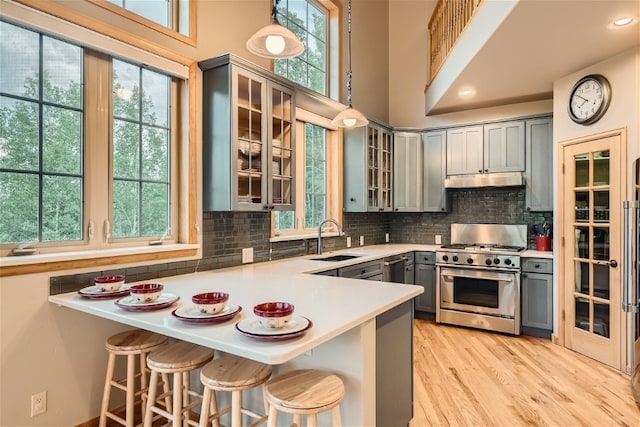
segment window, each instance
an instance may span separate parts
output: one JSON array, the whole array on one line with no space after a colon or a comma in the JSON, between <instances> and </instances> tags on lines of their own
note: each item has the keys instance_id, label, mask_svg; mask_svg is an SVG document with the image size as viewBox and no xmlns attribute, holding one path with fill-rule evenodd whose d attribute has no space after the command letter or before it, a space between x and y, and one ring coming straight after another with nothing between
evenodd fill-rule
<instances>
[{"instance_id":1,"label":"window","mask_svg":"<svg viewBox=\"0 0 640 427\"><path fill-rule=\"evenodd\" d=\"M321 125L310 122L298 121L296 131L298 148L296 152L295 201L295 211L277 211L273 213L274 232L276 240L296 238L304 238L317 233L317 228L322 220L328 217L340 219L340 200L342 193L338 188L339 182L337 178L340 165L340 151L338 147L338 132Z\"/></svg>"},{"instance_id":2,"label":"window","mask_svg":"<svg viewBox=\"0 0 640 427\"><path fill-rule=\"evenodd\" d=\"M113 60L113 133L113 238L161 235L169 228L170 176L170 138L171 134L169 109L170 93L170 78L160 73L118 60Z\"/></svg>"},{"instance_id":3,"label":"window","mask_svg":"<svg viewBox=\"0 0 640 427\"><path fill-rule=\"evenodd\" d=\"M130 17L136 15L160 26L174 31L186 37L190 37L190 16L192 12L191 7L196 4L190 0L88 0L96 4L125 16Z\"/></svg>"},{"instance_id":4,"label":"window","mask_svg":"<svg viewBox=\"0 0 640 427\"><path fill-rule=\"evenodd\" d=\"M5 254L18 243L37 242L50 249L62 246L103 248L132 241L145 244L162 236L177 222L177 193L175 189L176 172L172 164L177 143L172 124L180 118L171 107L177 91L176 79L160 72L2 21L0 21L0 67L3 71L0 76L0 210L0 244ZM101 78L111 75L112 79Z\"/></svg>"},{"instance_id":5,"label":"window","mask_svg":"<svg viewBox=\"0 0 640 427\"><path fill-rule=\"evenodd\" d=\"M83 155L83 131L84 101L82 92L83 74L83 49L77 46L0 21L0 67L2 71L0 79L0 211L0 244L18 242L77 241L83 239L83 190L84 186Z\"/></svg>"},{"instance_id":6,"label":"window","mask_svg":"<svg viewBox=\"0 0 640 427\"><path fill-rule=\"evenodd\" d=\"M329 11L322 6L310 0L281 0L278 5L277 16L280 23L292 31L305 44L305 50L300 56L289 59L279 59L274 61L274 67L275 73L283 76L299 84L324 95L328 95L328 41Z\"/></svg>"}]
</instances>

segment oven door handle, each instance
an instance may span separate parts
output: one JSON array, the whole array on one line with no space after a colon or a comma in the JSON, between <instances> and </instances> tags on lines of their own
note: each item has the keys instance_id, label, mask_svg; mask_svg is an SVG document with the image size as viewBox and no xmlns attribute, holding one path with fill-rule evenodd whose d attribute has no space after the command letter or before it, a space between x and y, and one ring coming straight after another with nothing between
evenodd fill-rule
<instances>
[{"instance_id":1,"label":"oven door handle","mask_svg":"<svg viewBox=\"0 0 640 427\"><path fill-rule=\"evenodd\" d=\"M472 279L481 279L496 280L514 282L514 277L510 274L503 274L498 277L490 273L483 276L475 275L471 275L455 272L457 273L451 273L441 272L441 277L447 279L453 279L457 277L460 277Z\"/></svg>"}]
</instances>

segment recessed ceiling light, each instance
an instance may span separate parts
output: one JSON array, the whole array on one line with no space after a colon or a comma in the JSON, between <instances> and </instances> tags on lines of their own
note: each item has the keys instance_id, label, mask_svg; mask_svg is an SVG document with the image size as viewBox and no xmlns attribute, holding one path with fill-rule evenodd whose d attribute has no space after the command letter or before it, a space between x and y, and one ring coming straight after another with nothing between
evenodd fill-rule
<instances>
[{"instance_id":1,"label":"recessed ceiling light","mask_svg":"<svg viewBox=\"0 0 640 427\"><path fill-rule=\"evenodd\" d=\"M630 24L633 20L633 18L631 17L624 17L622 18L617 19L612 23L616 26L621 27L619 26L624 26Z\"/></svg>"},{"instance_id":2,"label":"recessed ceiling light","mask_svg":"<svg viewBox=\"0 0 640 427\"><path fill-rule=\"evenodd\" d=\"M468 98L474 95L475 94L475 90L471 88L467 88L459 91L459 96L463 98Z\"/></svg>"}]
</instances>

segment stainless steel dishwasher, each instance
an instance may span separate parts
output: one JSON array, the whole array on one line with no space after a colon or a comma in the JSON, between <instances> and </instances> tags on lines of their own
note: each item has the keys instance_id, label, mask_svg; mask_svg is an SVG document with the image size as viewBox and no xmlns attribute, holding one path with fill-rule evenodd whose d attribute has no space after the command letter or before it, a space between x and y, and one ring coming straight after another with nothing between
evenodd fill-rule
<instances>
[{"instance_id":1,"label":"stainless steel dishwasher","mask_svg":"<svg viewBox=\"0 0 640 427\"><path fill-rule=\"evenodd\" d=\"M404 283L405 273L405 263L407 259L404 255L395 255L384 258L383 277L383 281L388 282L400 283Z\"/></svg>"}]
</instances>

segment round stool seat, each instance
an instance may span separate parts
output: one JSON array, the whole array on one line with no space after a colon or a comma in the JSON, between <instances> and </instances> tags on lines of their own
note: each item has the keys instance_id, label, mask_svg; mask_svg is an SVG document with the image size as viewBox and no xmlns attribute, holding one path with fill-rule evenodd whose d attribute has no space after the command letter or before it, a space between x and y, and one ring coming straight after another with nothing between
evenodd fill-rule
<instances>
[{"instance_id":1,"label":"round stool seat","mask_svg":"<svg viewBox=\"0 0 640 427\"><path fill-rule=\"evenodd\" d=\"M335 374L318 370L307 369L290 371L272 379L265 386L265 391L269 402L283 408L289 408L293 410L317 410L316 413L332 407L343 399L345 390L342 380Z\"/></svg>"},{"instance_id":2,"label":"round stool seat","mask_svg":"<svg viewBox=\"0 0 640 427\"><path fill-rule=\"evenodd\" d=\"M203 367L201 371L201 380L204 386L208 386L221 391L230 391L248 389L252 388L264 382L270 377L272 370L271 366L259 362L232 355L227 355L213 360Z\"/></svg>"},{"instance_id":3,"label":"round stool seat","mask_svg":"<svg viewBox=\"0 0 640 427\"><path fill-rule=\"evenodd\" d=\"M213 358L215 350L187 342L182 341L177 343L157 350L149 354L147 358L147 366L153 370L163 373L172 373L186 371L194 369L204 364Z\"/></svg>"},{"instance_id":4,"label":"round stool seat","mask_svg":"<svg viewBox=\"0 0 640 427\"><path fill-rule=\"evenodd\" d=\"M111 352L118 353L140 352L146 350L154 348L167 342L167 337L145 330L130 330L112 336L107 339L105 345L106 349Z\"/></svg>"}]
</instances>

